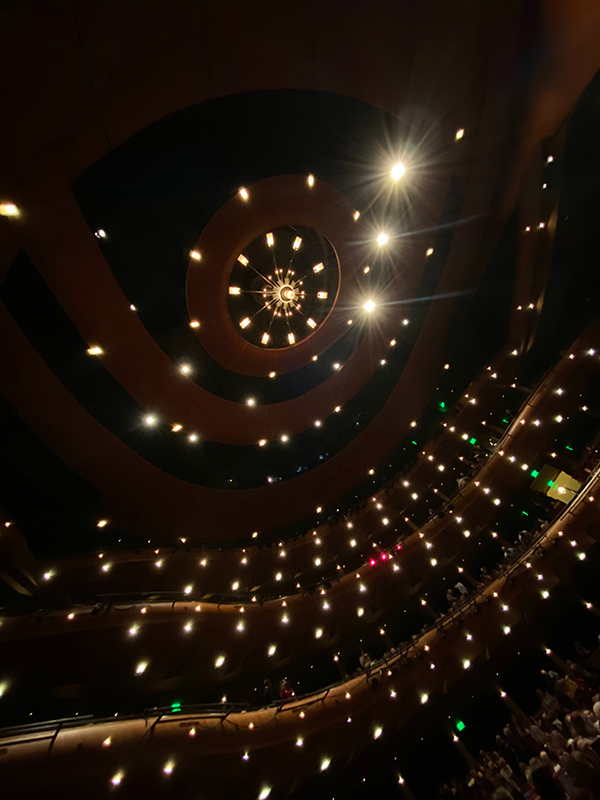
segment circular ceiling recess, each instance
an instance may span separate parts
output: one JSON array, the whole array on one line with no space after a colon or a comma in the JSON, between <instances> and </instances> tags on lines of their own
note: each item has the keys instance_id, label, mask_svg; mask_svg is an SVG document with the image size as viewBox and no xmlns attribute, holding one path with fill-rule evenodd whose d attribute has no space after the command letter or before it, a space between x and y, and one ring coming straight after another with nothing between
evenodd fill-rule
<instances>
[{"instance_id":1,"label":"circular ceiling recess","mask_svg":"<svg viewBox=\"0 0 600 800\"><path fill-rule=\"evenodd\" d=\"M311 228L299 225L288 225L268 231L255 239L239 254L232 269L227 289L227 302L230 318L243 338L251 344L264 348L279 349L293 347L317 331L330 314L338 295L340 279L339 263L334 247L326 237Z\"/></svg>"}]
</instances>

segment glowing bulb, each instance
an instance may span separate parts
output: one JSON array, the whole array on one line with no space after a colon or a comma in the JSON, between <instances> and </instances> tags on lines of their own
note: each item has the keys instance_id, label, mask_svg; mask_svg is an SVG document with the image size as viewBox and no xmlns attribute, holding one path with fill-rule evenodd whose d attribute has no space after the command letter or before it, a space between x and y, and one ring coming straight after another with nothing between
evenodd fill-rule
<instances>
[{"instance_id":1,"label":"glowing bulb","mask_svg":"<svg viewBox=\"0 0 600 800\"><path fill-rule=\"evenodd\" d=\"M320 770L323 771L327 770L330 765L331 761L329 758L325 758L321 761Z\"/></svg>"},{"instance_id":2,"label":"glowing bulb","mask_svg":"<svg viewBox=\"0 0 600 800\"><path fill-rule=\"evenodd\" d=\"M240 287L234 286L230 286L229 289L229 294L232 295L239 295L241 291Z\"/></svg>"},{"instance_id":3,"label":"glowing bulb","mask_svg":"<svg viewBox=\"0 0 600 800\"><path fill-rule=\"evenodd\" d=\"M87 349L87 353L90 355L99 355L103 354L103 350L100 346L94 345Z\"/></svg>"},{"instance_id":4,"label":"glowing bulb","mask_svg":"<svg viewBox=\"0 0 600 800\"><path fill-rule=\"evenodd\" d=\"M365 311L370 312L371 312L375 309L376 305L373 300L369 300L365 302L363 308L364 306Z\"/></svg>"},{"instance_id":5,"label":"glowing bulb","mask_svg":"<svg viewBox=\"0 0 600 800\"><path fill-rule=\"evenodd\" d=\"M116 786L120 785L122 780L124 776L122 772L117 772L111 779L111 785Z\"/></svg>"},{"instance_id":6,"label":"glowing bulb","mask_svg":"<svg viewBox=\"0 0 600 800\"><path fill-rule=\"evenodd\" d=\"M323 270L325 268L324 267L323 263L320 262L313 267L313 272L316 273L317 273Z\"/></svg>"},{"instance_id":7,"label":"glowing bulb","mask_svg":"<svg viewBox=\"0 0 600 800\"><path fill-rule=\"evenodd\" d=\"M426 254L427 257L432 256L434 252L434 248L431 247L427 249Z\"/></svg>"},{"instance_id":8,"label":"glowing bulb","mask_svg":"<svg viewBox=\"0 0 600 800\"><path fill-rule=\"evenodd\" d=\"M246 317L239 322L239 326L243 329L247 327L250 323L251 322L250 318Z\"/></svg>"},{"instance_id":9,"label":"glowing bulb","mask_svg":"<svg viewBox=\"0 0 600 800\"><path fill-rule=\"evenodd\" d=\"M260 439L258 443L259 446L262 447L266 445L267 441L266 439Z\"/></svg>"},{"instance_id":10,"label":"glowing bulb","mask_svg":"<svg viewBox=\"0 0 600 800\"><path fill-rule=\"evenodd\" d=\"M189 254L190 256L193 260L200 261L202 257L200 253L201 252L199 252L195 250L191 250Z\"/></svg>"},{"instance_id":11,"label":"glowing bulb","mask_svg":"<svg viewBox=\"0 0 600 800\"><path fill-rule=\"evenodd\" d=\"M131 637L136 636L139 631L139 627L138 625L134 625L129 628L128 632Z\"/></svg>"},{"instance_id":12,"label":"glowing bulb","mask_svg":"<svg viewBox=\"0 0 600 800\"><path fill-rule=\"evenodd\" d=\"M402 163L398 163L392 167L391 174L392 179L395 181L402 177L405 172L405 168Z\"/></svg>"},{"instance_id":13,"label":"glowing bulb","mask_svg":"<svg viewBox=\"0 0 600 800\"><path fill-rule=\"evenodd\" d=\"M353 217L356 222L358 220L360 216L360 212L357 210L356 212L355 210Z\"/></svg>"},{"instance_id":14,"label":"glowing bulb","mask_svg":"<svg viewBox=\"0 0 600 800\"><path fill-rule=\"evenodd\" d=\"M455 140L457 141L463 138L465 133L464 129L460 128L462 129L458 129L455 134Z\"/></svg>"},{"instance_id":15,"label":"glowing bulb","mask_svg":"<svg viewBox=\"0 0 600 800\"><path fill-rule=\"evenodd\" d=\"M295 343L295 337L294 333L290 332L287 337L288 339L289 344L292 345Z\"/></svg>"},{"instance_id":16,"label":"glowing bulb","mask_svg":"<svg viewBox=\"0 0 600 800\"><path fill-rule=\"evenodd\" d=\"M308 186L312 188L314 186L315 180L314 176L311 173L307 178L307 182Z\"/></svg>"},{"instance_id":17,"label":"glowing bulb","mask_svg":"<svg viewBox=\"0 0 600 800\"><path fill-rule=\"evenodd\" d=\"M200 322L197 320L191 320L189 324L190 327L192 328L196 328L200 327Z\"/></svg>"},{"instance_id":18,"label":"glowing bulb","mask_svg":"<svg viewBox=\"0 0 600 800\"><path fill-rule=\"evenodd\" d=\"M298 236L297 236L294 241L292 245L292 246L294 250L298 250L302 242L302 238Z\"/></svg>"},{"instance_id":19,"label":"glowing bulb","mask_svg":"<svg viewBox=\"0 0 600 800\"><path fill-rule=\"evenodd\" d=\"M0 203L0 215L7 216L19 216L19 209L15 204L11 203ZM101 232L104 233L104 231Z\"/></svg>"},{"instance_id":20,"label":"glowing bulb","mask_svg":"<svg viewBox=\"0 0 600 800\"><path fill-rule=\"evenodd\" d=\"M147 662L139 662L136 667L135 672L135 674L139 675L142 674L146 671L148 664Z\"/></svg>"},{"instance_id":21,"label":"glowing bulb","mask_svg":"<svg viewBox=\"0 0 600 800\"><path fill-rule=\"evenodd\" d=\"M220 655L216 658L215 663L215 668L219 668L222 667L225 661L225 656L221 655Z\"/></svg>"},{"instance_id":22,"label":"glowing bulb","mask_svg":"<svg viewBox=\"0 0 600 800\"><path fill-rule=\"evenodd\" d=\"M172 431L175 432L177 432L181 431L183 426L180 424L174 424L172 427Z\"/></svg>"},{"instance_id":23,"label":"glowing bulb","mask_svg":"<svg viewBox=\"0 0 600 800\"><path fill-rule=\"evenodd\" d=\"M247 398L246 403L246 404L250 406L254 406L256 403L255 398L249 397L251 398Z\"/></svg>"},{"instance_id":24,"label":"glowing bulb","mask_svg":"<svg viewBox=\"0 0 600 800\"><path fill-rule=\"evenodd\" d=\"M314 329L315 328L317 323L311 318L308 318L306 321L308 326Z\"/></svg>"},{"instance_id":25,"label":"glowing bulb","mask_svg":"<svg viewBox=\"0 0 600 800\"><path fill-rule=\"evenodd\" d=\"M244 201L247 201L249 198L249 194L246 188L242 187L239 190L239 194Z\"/></svg>"},{"instance_id":26,"label":"glowing bulb","mask_svg":"<svg viewBox=\"0 0 600 800\"><path fill-rule=\"evenodd\" d=\"M167 775L168 775L172 774L174 767L174 763L172 762L168 762L164 765L163 769L163 773Z\"/></svg>"},{"instance_id":27,"label":"glowing bulb","mask_svg":"<svg viewBox=\"0 0 600 800\"><path fill-rule=\"evenodd\" d=\"M268 649L268 656L272 656L275 654L276 650L276 645L270 645Z\"/></svg>"},{"instance_id":28,"label":"glowing bulb","mask_svg":"<svg viewBox=\"0 0 600 800\"><path fill-rule=\"evenodd\" d=\"M104 519L102 519L97 522L97 527L101 528L105 527L108 523L108 520Z\"/></svg>"},{"instance_id":29,"label":"glowing bulb","mask_svg":"<svg viewBox=\"0 0 600 800\"><path fill-rule=\"evenodd\" d=\"M377 243L381 246L385 245L388 241L389 240L389 236L388 235L384 233L380 233L377 238Z\"/></svg>"},{"instance_id":30,"label":"glowing bulb","mask_svg":"<svg viewBox=\"0 0 600 800\"><path fill-rule=\"evenodd\" d=\"M285 443L289 441L289 437L287 434L283 434L282 436L281 434L280 440L284 443Z\"/></svg>"}]
</instances>

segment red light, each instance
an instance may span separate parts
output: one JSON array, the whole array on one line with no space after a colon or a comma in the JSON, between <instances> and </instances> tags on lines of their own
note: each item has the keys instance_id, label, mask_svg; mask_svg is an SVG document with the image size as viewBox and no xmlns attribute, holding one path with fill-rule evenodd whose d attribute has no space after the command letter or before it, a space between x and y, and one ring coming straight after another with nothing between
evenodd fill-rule
<instances>
[{"instance_id":1,"label":"red light","mask_svg":"<svg viewBox=\"0 0 600 800\"><path fill-rule=\"evenodd\" d=\"M386 553L382 553L381 556L380 556L383 561L387 559L387 557L388 557Z\"/></svg>"},{"instance_id":2,"label":"red light","mask_svg":"<svg viewBox=\"0 0 600 800\"><path fill-rule=\"evenodd\" d=\"M396 548L398 551L402 549L402 545L397 543Z\"/></svg>"},{"instance_id":3,"label":"red light","mask_svg":"<svg viewBox=\"0 0 600 800\"><path fill-rule=\"evenodd\" d=\"M370 565L373 566L374 566L376 562L375 559L370 559Z\"/></svg>"}]
</instances>

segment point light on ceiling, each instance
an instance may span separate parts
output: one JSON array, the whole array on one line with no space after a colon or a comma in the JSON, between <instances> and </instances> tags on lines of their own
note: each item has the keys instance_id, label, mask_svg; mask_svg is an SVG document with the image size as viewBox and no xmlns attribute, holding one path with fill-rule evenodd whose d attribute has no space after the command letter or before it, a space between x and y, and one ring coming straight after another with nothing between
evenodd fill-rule
<instances>
[{"instance_id":1,"label":"point light on ceiling","mask_svg":"<svg viewBox=\"0 0 600 800\"><path fill-rule=\"evenodd\" d=\"M239 263L240 263L244 266L247 266L249 262L249 260L242 254L240 254L237 259Z\"/></svg>"},{"instance_id":2,"label":"point light on ceiling","mask_svg":"<svg viewBox=\"0 0 600 800\"><path fill-rule=\"evenodd\" d=\"M389 240L389 236L388 235L384 233L380 233L377 238L377 243L381 246L385 245L388 241Z\"/></svg>"},{"instance_id":3,"label":"point light on ceiling","mask_svg":"<svg viewBox=\"0 0 600 800\"><path fill-rule=\"evenodd\" d=\"M290 345L293 345L295 342L295 338L294 334L290 332L287 337Z\"/></svg>"},{"instance_id":4,"label":"point light on ceiling","mask_svg":"<svg viewBox=\"0 0 600 800\"><path fill-rule=\"evenodd\" d=\"M365 311L370 312L371 312L375 309L376 305L373 300L369 300L365 302L363 308L364 306Z\"/></svg>"},{"instance_id":5,"label":"point light on ceiling","mask_svg":"<svg viewBox=\"0 0 600 800\"><path fill-rule=\"evenodd\" d=\"M321 291L317 293L317 298L320 299L327 299L328 295L328 293L324 291Z\"/></svg>"},{"instance_id":6,"label":"point light on ceiling","mask_svg":"<svg viewBox=\"0 0 600 800\"><path fill-rule=\"evenodd\" d=\"M266 234L267 247L272 247L274 244L274 239L273 234L274 233L270 232Z\"/></svg>"},{"instance_id":7,"label":"point light on ceiling","mask_svg":"<svg viewBox=\"0 0 600 800\"><path fill-rule=\"evenodd\" d=\"M302 238L298 236L297 236L294 241L292 246L294 250L298 250L302 242Z\"/></svg>"},{"instance_id":8,"label":"point light on ceiling","mask_svg":"<svg viewBox=\"0 0 600 800\"><path fill-rule=\"evenodd\" d=\"M203 258L202 257L200 252L196 250L192 250L189 254L191 259L198 261L199 261Z\"/></svg>"},{"instance_id":9,"label":"point light on ceiling","mask_svg":"<svg viewBox=\"0 0 600 800\"><path fill-rule=\"evenodd\" d=\"M250 406L254 406L256 403L255 398L249 397L251 398L247 398L246 403L246 404Z\"/></svg>"},{"instance_id":10,"label":"point light on ceiling","mask_svg":"<svg viewBox=\"0 0 600 800\"><path fill-rule=\"evenodd\" d=\"M308 186L312 188L314 186L315 180L314 176L311 173L307 178L307 182Z\"/></svg>"},{"instance_id":11,"label":"point light on ceiling","mask_svg":"<svg viewBox=\"0 0 600 800\"><path fill-rule=\"evenodd\" d=\"M97 527L101 528L105 527L108 523L108 520L104 519L102 519L97 522Z\"/></svg>"},{"instance_id":12,"label":"point light on ceiling","mask_svg":"<svg viewBox=\"0 0 600 800\"><path fill-rule=\"evenodd\" d=\"M191 371L191 367L187 364L184 364L180 365L180 371L184 374L189 374Z\"/></svg>"},{"instance_id":13,"label":"point light on ceiling","mask_svg":"<svg viewBox=\"0 0 600 800\"><path fill-rule=\"evenodd\" d=\"M19 209L15 204L11 203L0 203L0 215L5 216L19 216Z\"/></svg>"},{"instance_id":14,"label":"point light on ceiling","mask_svg":"<svg viewBox=\"0 0 600 800\"><path fill-rule=\"evenodd\" d=\"M457 141L463 138L465 133L465 130L461 128L462 129L458 129L455 134L455 140Z\"/></svg>"},{"instance_id":15,"label":"point light on ceiling","mask_svg":"<svg viewBox=\"0 0 600 800\"><path fill-rule=\"evenodd\" d=\"M191 320L189 324L190 327L193 328L199 328L200 326L200 322L197 320Z\"/></svg>"},{"instance_id":16,"label":"point light on ceiling","mask_svg":"<svg viewBox=\"0 0 600 800\"><path fill-rule=\"evenodd\" d=\"M261 343L264 345L268 344L269 338L270 338L268 333L266 332L262 335L261 339Z\"/></svg>"},{"instance_id":17,"label":"point light on ceiling","mask_svg":"<svg viewBox=\"0 0 600 800\"><path fill-rule=\"evenodd\" d=\"M156 417L152 416L153 415L149 415L144 418L144 421L146 425L151 426L155 424L156 422Z\"/></svg>"},{"instance_id":18,"label":"point light on ceiling","mask_svg":"<svg viewBox=\"0 0 600 800\"><path fill-rule=\"evenodd\" d=\"M398 163L394 165L391 171L391 178L395 181L402 177L405 172L405 168L402 163Z\"/></svg>"},{"instance_id":19,"label":"point light on ceiling","mask_svg":"<svg viewBox=\"0 0 600 800\"><path fill-rule=\"evenodd\" d=\"M90 355L100 355L104 353L103 349L99 346L95 345L88 348L87 353Z\"/></svg>"},{"instance_id":20,"label":"point light on ceiling","mask_svg":"<svg viewBox=\"0 0 600 800\"><path fill-rule=\"evenodd\" d=\"M239 326L243 329L247 327L250 323L250 318L246 317L240 321Z\"/></svg>"},{"instance_id":21,"label":"point light on ceiling","mask_svg":"<svg viewBox=\"0 0 600 800\"><path fill-rule=\"evenodd\" d=\"M432 255L434 252L434 248L430 247L429 247L426 252L426 256L428 257Z\"/></svg>"},{"instance_id":22,"label":"point light on ceiling","mask_svg":"<svg viewBox=\"0 0 600 800\"><path fill-rule=\"evenodd\" d=\"M244 201L247 201L249 198L249 194L248 190L244 187L239 188L239 194Z\"/></svg>"},{"instance_id":23,"label":"point light on ceiling","mask_svg":"<svg viewBox=\"0 0 600 800\"><path fill-rule=\"evenodd\" d=\"M313 272L317 273L323 270L325 268L324 267L323 263L317 263L313 268Z\"/></svg>"},{"instance_id":24,"label":"point light on ceiling","mask_svg":"<svg viewBox=\"0 0 600 800\"><path fill-rule=\"evenodd\" d=\"M230 286L229 289L229 294L232 295L239 295L241 291L239 287L234 286Z\"/></svg>"},{"instance_id":25,"label":"point light on ceiling","mask_svg":"<svg viewBox=\"0 0 600 800\"><path fill-rule=\"evenodd\" d=\"M181 431L183 426L181 424L177 423L172 426L172 430L173 432L177 432Z\"/></svg>"},{"instance_id":26,"label":"point light on ceiling","mask_svg":"<svg viewBox=\"0 0 600 800\"><path fill-rule=\"evenodd\" d=\"M308 318L306 321L308 326L312 328L315 328L317 323L311 318Z\"/></svg>"}]
</instances>

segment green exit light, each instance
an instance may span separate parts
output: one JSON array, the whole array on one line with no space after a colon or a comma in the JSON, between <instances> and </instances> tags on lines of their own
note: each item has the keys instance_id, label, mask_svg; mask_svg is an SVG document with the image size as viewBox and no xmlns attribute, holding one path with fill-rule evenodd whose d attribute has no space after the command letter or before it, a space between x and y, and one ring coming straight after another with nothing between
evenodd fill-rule
<instances>
[{"instance_id":1,"label":"green exit light","mask_svg":"<svg viewBox=\"0 0 600 800\"><path fill-rule=\"evenodd\" d=\"M176 713L181 711L181 703L179 702L175 702L171 704L171 709L173 713Z\"/></svg>"},{"instance_id":2,"label":"green exit light","mask_svg":"<svg viewBox=\"0 0 600 800\"><path fill-rule=\"evenodd\" d=\"M565 449L571 451L573 451L573 447L569 445L566 445Z\"/></svg>"},{"instance_id":3,"label":"green exit light","mask_svg":"<svg viewBox=\"0 0 600 800\"><path fill-rule=\"evenodd\" d=\"M475 437L473 437L469 439L469 443L473 445L475 445L477 441Z\"/></svg>"},{"instance_id":4,"label":"green exit light","mask_svg":"<svg viewBox=\"0 0 600 800\"><path fill-rule=\"evenodd\" d=\"M440 401L439 404L439 408L443 410L445 409L445 405L446 405L444 401Z\"/></svg>"},{"instance_id":5,"label":"green exit light","mask_svg":"<svg viewBox=\"0 0 600 800\"><path fill-rule=\"evenodd\" d=\"M537 478L539 474L539 471L535 470L532 470L531 475L532 477Z\"/></svg>"},{"instance_id":6,"label":"green exit light","mask_svg":"<svg viewBox=\"0 0 600 800\"><path fill-rule=\"evenodd\" d=\"M547 486L551 488L554 484L555 483L552 479L551 481L548 481Z\"/></svg>"},{"instance_id":7,"label":"green exit light","mask_svg":"<svg viewBox=\"0 0 600 800\"><path fill-rule=\"evenodd\" d=\"M505 419L504 419L501 421L505 424L508 424L509 420Z\"/></svg>"},{"instance_id":8,"label":"green exit light","mask_svg":"<svg viewBox=\"0 0 600 800\"><path fill-rule=\"evenodd\" d=\"M456 724L456 727L459 732L463 731L466 728L465 723L459 720Z\"/></svg>"},{"instance_id":9,"label":"green exit light","mask_svg":"<svg viewBox=\"0 0 600 800\"><path fill-rule=\"evenodd\" d=\"M417 444L417 442L413 440L412 439L412 444L416 446Z\"/></svg>"}]
</instances>

